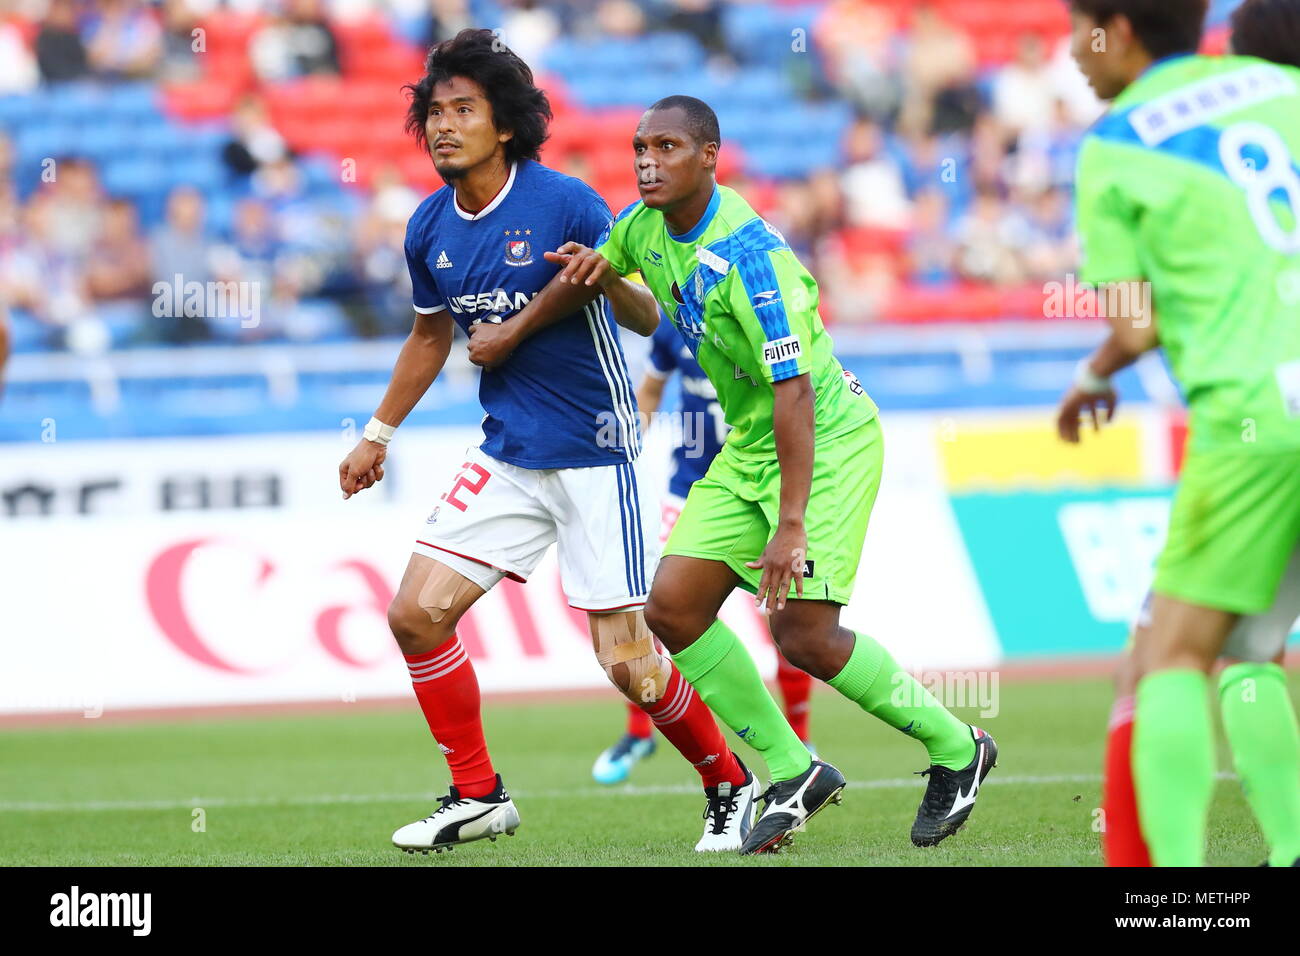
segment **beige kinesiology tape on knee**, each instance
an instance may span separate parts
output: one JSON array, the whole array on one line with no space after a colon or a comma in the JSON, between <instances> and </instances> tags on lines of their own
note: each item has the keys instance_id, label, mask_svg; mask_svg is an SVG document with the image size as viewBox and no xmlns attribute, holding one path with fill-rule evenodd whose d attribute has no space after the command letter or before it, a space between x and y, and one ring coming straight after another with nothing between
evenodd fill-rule
<instances>
[{"instance_id":1,"label":"beige kinesiology tape on knee","mask_svg":"<svg viewBox=\"0 0 1300 956\"><path fill-rule=\"evenodd\" d=\"M452 608L460 603L466 594L478 589L478 586L462 575L441 563L435 562L418 596L419 606L426 611L434 625L441 624Z\"/></svg>"},{"instance_id":2,"label":"beige kinesiology tape on knee","mask_svg":"<svg viewBox=\"0 0 1300 956\"><path fill-rule=\"evenodd\" d=\"M625 693L643 703L652 703L662 698L671 670L668 660L659 654L653 636L646 626L641 611L623 613L590 615L589 620L596 646L596 657L616 686L623 686L615 677L615 666L621 664L627 668L628 680Z\"/></svg>"}]
</instances>

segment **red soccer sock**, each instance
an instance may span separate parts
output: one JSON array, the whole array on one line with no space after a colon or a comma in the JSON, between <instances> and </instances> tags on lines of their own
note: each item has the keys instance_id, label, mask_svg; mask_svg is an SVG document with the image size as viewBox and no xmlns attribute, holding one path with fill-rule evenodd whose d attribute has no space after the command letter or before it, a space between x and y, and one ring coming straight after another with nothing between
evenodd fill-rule
<instances>
[{"instance_id":1,"label":"red soccer sock","mask_svg":"<svg viewBox=\"0 0 1300 956\"><path fill-rule=\"evenodd\" d=\"M659 701L642 706L660 731L700 774L705 787L714 787L726 781L738 786L744 782L745 774L726 742L712 714L690 684L681 675L673 665L664 694Z\"/></svg>"},{"instance_id":2,"label":"red soccer sock","mask_svg":"<svg viewBox=\"0 0 1300 956\"><path fill-rule=\"evenodd\" d=\"M653 724L652 719L642 708L628 700L627 705L627 722L626 733L632 736L643 739L651 737L653 733Z\"/></svg>"},{"instance_id":3,"label":"red soccer sock","mask_svg":"<svg viewBox=\"0 0 1300 956\"><path fill-rule=\"evenodd\" d=\"M1141 831L1132 771L1131 748L1134 724L1134 699L1130 696L1116 699L1110 718L1105 758L1102 807L1104 816L1103 852L1106 865L1110 867L1148 867L1152 865L1146 843Z\"/></svg>"},{"instance_id":4,"label":"red soccer sock","mask_svg":"<svg viewBox=\"0 0 1300 956\"><path fill-rule=\"evenodd\" d=\"M479 686L473 666L458 638L454 637L432 651L406 657L416 695L430 729L449 766L453 783L462 797L482 797L495 790L496 780L482 729Z\"/></svg>"},{"instance_id":5,"label":"red soccer sock","mask_svg":"<svg viewBox=\"0 0 1300 956\"><path fill-rule=\"evenodd\" d=\"M810 675L789 663L778 651L778 661L777 680L784 702L787 719L798 738L807 744L809 737L810 701L813 679Z\"/></svg>"}]
</instances>

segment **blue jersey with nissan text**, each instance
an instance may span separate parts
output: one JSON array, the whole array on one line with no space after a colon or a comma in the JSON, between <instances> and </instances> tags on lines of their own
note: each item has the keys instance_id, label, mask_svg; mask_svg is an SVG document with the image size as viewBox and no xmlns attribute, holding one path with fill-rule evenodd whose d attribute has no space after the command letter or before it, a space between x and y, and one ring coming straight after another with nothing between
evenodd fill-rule
<instances>
[{"instance_id":1,"label":"blue jersey with nissan text","mask_svg":"<svg viewBox=\"0 0 1300 956\"><path fill-rule=\"evenodd\" d=\"M559 271L542 256L570 239L594 247L612 220L607 204L587 185L530 160L514 165L499 195L474 215L460 209L451 186L444 186L425 199L408 222L405 249L416 311L426 315L446 309L465 332L476 322L504 322L523 308ZM529 469L585 467L632 461L641 450L633 391L611 313L603 297L581 311L563 319L524 341L501 367L481 372L479 395L485 414L483 451L494 458Z\"/></svg>"},{"instance_id":2,"label":"blue jersey with nissan text","mask_svg":"<svg viewBox=\"0 0 1300 956\"><path fill-rule=\"evenodd\" d=\"M680 372L680 429L674 424L672 431L674 439L673 470L669 485L670 494L684 498L694 482L703 476L720 450L729 430L712 384L694 357L687 343L661 311L661 322L653 336L650 354L650 367L663 379Z\"/></svg>"}]
</instances>

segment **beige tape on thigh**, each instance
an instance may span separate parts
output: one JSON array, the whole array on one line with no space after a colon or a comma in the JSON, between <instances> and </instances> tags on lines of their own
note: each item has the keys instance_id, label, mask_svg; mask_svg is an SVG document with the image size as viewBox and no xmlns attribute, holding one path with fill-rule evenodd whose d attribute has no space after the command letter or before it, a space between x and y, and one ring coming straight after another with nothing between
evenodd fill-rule
<instances>
[{"instance_id":1,"label":"beige tape on thigh","mask_svg":"<svg viewBox=\"0 0 1300 956\"><path fill-rule=\"evenodd\" d=\"M659 654L653 636L646 626L642 611L588 615L595 640L597 660L616 684L622 686L615 678L614 669L617 664L624 664L628 672L627 693L645 703L651 703L662 699L671 670L668 660Z\"/></svg>"},{"instance_id":2,"label":"beige tape on thigh","mask_svg":"<svg viewBox=\"0 0 1300 956\"><path fill-rule=\"evenodd\" d=\"M481 590L475 583L442 563L435 561L418 597L419 606L426 611L434 624L440 624L454 606L458 605L467 594L475 590Z\"/></svg>"}]
</instances>

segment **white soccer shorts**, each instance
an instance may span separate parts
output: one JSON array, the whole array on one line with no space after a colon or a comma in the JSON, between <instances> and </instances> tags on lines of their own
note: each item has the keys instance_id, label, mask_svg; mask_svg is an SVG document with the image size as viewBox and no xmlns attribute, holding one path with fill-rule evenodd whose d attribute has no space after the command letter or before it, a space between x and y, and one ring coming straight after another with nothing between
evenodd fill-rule
<instances>
[{"instance_id":1,"label":"white soccer shorts","mask_svg":"<svg viewBox=\"0 0 1300 956\"><path fill-rule=\"evenodd\" d=\"M488 591L504 577L523 582L533 573L552 543L557 543L561 583L571 606L588 612L638 608L645 603L660 553L657 531L660 519L658 495L639 462L578 468L533 470L500 461L472 447L442 492L418 537L413 551L440 561Z\"/></svg>"},{"instance_id":2,"label":"white soccer shorts","mask_svg":"<svg viewBox=\"0 0 1300 956\"><path fill-rule=\"evenodd\" d=\"M685 504L685 499L669 492L664 494L661 505L660 542L662 548L680 516Z\"/></svg>"},{"instance_id":3,"label":"white soccer shorts","mask_svg":"<svg viewBox=\"0 0 1300 956\"><path fill-rule=\"evenodd\" d=\"M1229 635L1221 652L1221 656L1256 662L1269 662L1284 648L1300 614L1300 548L1292 556L1281 581L1273 605L1269 610L1240 618ZM1152 594L1148 592L1138 618L1138 625L1150 627Z\"/></svg>"}]
</instances>

